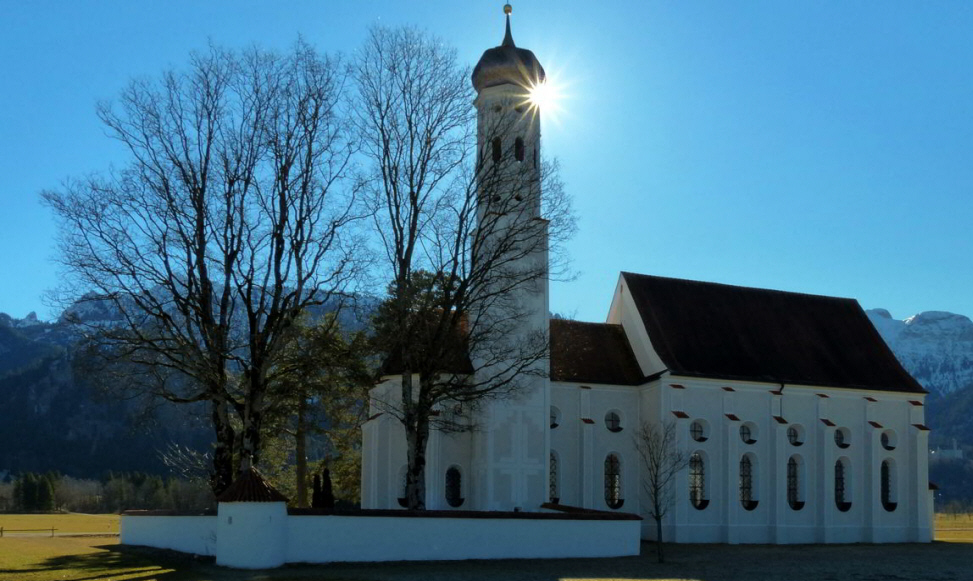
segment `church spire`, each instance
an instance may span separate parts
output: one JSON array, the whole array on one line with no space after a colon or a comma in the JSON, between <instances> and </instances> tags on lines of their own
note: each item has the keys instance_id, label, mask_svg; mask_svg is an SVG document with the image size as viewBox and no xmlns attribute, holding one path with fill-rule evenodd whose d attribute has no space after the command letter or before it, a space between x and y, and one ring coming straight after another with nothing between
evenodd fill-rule
<instances>
[{"instance_id":1,"label":"church spire","mask_svg":"<svg viewBox=\"0 0 973 581\"><path fill-rule=\"evenodd\" d=\"M506 29L504 38L501 46L506 47L516 47L512 38L510 22L510 16L512 12L512 6L508 3L504 5L504 12L506 16Z\"/></svg>"},{"instance_id":2,"label":"church spire","mask_svg":"<svg viewBox=\"0 0 973 581\"><path fill-rule=\"evenodd\" d=\"M488 87L510 84L528 88L543 82L545 74L543 69L533 53L526 49L516 47L511 33L510 16L512 12L511 4L506 4L503 9L506 16L506 28L502 45L486 50L474 69L472 75L472 82L478 93Z\"/></svg>"}]
</instances>

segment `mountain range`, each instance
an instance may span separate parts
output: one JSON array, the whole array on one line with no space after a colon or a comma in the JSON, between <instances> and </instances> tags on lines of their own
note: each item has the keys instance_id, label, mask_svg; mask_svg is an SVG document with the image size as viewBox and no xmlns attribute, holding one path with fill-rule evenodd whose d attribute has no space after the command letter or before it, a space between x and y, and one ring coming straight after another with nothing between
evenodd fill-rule
<instances>
[{"instance_id":1,"label":"mountain range","mask_svg":"<svg viewBox=\"0 0 973 581\"><path fill-rule=\"evenodd\" d=\"M79 477L98 477L109 470L165 473L159 452L171 443L205 449L212 438L206 422L206 410L199 407L168 405L147 409L143 402L121 401L97 390L76 372L74 345L80 337L75 322L109 322L116 318L107 306L89 302L67 308L56 321L41 321L33 313L20 320L0 312L0 443L0 479L11 472L56 470ZM865 312L905 368L929 391L926 422L933 428L932 444L973 445L973 321L962 315L931 310L897 321L886 309L873 309Z\"/></svg>"}]
</instances>

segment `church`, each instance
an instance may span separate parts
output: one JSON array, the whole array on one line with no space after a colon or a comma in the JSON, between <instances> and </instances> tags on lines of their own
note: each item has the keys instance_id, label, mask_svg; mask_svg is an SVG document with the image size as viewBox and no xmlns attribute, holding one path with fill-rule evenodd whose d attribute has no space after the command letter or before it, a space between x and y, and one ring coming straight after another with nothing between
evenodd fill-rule
<instances>
[{"instance_id":1,"label":"church","mask_svg":"<svg viewBox=\"0 0 973 581\"><path fill-rule=\"evenodd\" d=\"M550 319L547 284L528 298L533 315L523 324L548 331L550 346L546 373L530 380L530 388L515 399L483 402L476 410L476 431L431 433L426 450L426 507L431 510L536 512L571 507L608 512L647 513L643 484L646 475L634 439L641 425L672 425L688 465L675 478L671 508L663 521L664 540L691 543L795 543L930 542L932 535L932 499L928 479L928 429L924 424L925 390L903 369L855 300L677 279L624 272L619 275L604 323ZM500 46L486 50L473 72L481 149L491 145L483 127L501 117L511 121L503 146L536 151L540 149L540 123L527 123L515 103L529 86L544 81L544 70L532 52L516 46L511 35L508 5L506 35ZM406 441L402 425L379 405L400 391L399 378L391 374L372 390L370 417L363 427L362 508L399 509L404 492ZM645 519L642 538L655 539L655 522Z\"/></svg>"}]
</instances>

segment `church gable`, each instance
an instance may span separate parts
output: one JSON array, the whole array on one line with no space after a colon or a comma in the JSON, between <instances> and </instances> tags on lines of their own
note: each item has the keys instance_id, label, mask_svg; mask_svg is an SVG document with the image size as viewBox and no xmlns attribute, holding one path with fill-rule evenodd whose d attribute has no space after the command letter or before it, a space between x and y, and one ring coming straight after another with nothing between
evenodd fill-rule
<instances>
[{"instance_id":1,"label":"church gable","mask_svg":"<svg viewBox=\"0 0 973 581\"><path fill-rule=\"evenodd\" d=\"M855 300L634 274L622 273L653 347L673 375L920 393L926 392L900 365Z\"/></svg>"}]
</instances>

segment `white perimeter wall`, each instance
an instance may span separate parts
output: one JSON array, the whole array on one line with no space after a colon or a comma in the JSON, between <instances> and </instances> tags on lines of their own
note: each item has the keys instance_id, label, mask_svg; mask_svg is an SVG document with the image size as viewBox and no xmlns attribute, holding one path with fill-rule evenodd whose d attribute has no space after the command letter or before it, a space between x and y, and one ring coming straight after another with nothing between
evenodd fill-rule
<instances>
[{"instance_id":1,"label":"white perimeter wall","mask_svg":"<svg viewBox=\"0 0 973 581\"><path fill-rule=\"evenodd\" d=\"M529 558L606 557L639 555L641 520L596 520L513 518L464 518L304 515L285 516L283 528L274 539L267 536L276 527L269 527L251 534L224 534L217 544L217 517L183 517L123 515L121 522L121 544L147 546L203 555L216 555L218 564L244 568L276 566L258 557L259 565L252 557L266 554L267 543L281 547L284 563L365 562L407 560L443 560ZM242 524L240 514L234 514L234 525ZM219 517L225 520L229 515L222 510ZM220 522L220 531L226 533L228 528Z\"/></svg>"},{"instance_id":2,"label":"white perimeter wall","mask_svg":"<svg viewBox=\"0 0 973 581\"><path fill-rule=\"evenodd\" d=\"M212 556L216 554L216 537L217 516L157 516L127 515L122 514L120 524L120 543L124 545L135 545L174 550L199 555Z\"/></svg>"},{"instance_id":3,"label":"white perimeter wall","mask_svg":"<svg viewBox=\"0 0 973 581\"><path fill-rule=\"evenodd\" d=\"M525 558L606 557L639 555L641 520L545 520L521 519L328 516L291 516L288 522L287 562L317 563L351 561L441 560Z\"/></svg>"}]
</instances>

